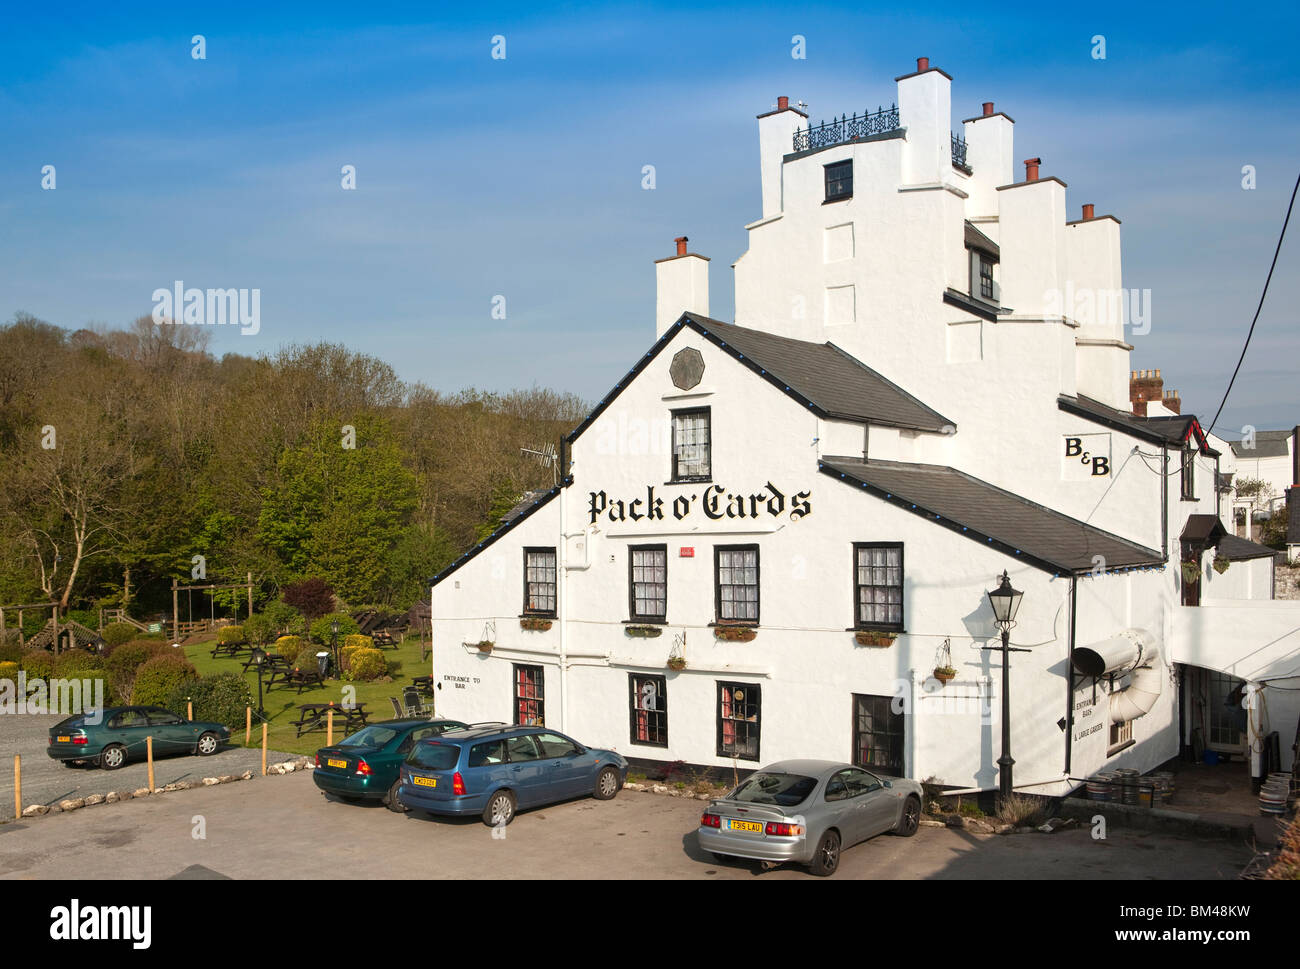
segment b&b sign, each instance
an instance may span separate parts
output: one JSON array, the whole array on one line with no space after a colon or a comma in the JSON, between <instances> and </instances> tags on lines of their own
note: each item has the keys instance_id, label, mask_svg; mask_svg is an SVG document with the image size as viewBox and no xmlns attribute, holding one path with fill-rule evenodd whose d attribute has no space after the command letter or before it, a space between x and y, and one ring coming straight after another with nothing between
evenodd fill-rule
<instances>
[{"instance_id":1,"label":"b&b sign","mask_svg":"<svg viewBox=\"0 0 1300 969\"><path fill-rule=\"evenodd\" d=\"M1064 437L1063 466L1063 480L1086 480L1110 475L1111 465L1111 435L1107 433L1068 435Z\"/></svg>"}]
</instances>

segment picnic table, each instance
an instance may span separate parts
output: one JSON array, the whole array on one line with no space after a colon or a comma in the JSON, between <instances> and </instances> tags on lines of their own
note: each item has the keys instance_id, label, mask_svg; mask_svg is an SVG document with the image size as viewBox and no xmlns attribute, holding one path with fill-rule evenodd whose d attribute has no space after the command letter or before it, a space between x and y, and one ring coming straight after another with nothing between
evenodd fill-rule
<instances>
[{"instance_id":1,"label":"picnic table","mask_svg":"<svg viewBox=\"0 0 1300 969\"><path fill-rule=\"evenodd\" d=\"M433 679L432 675L424 675L412 677L412 685L423 695L432 697L434 693Z\"/></svg>"},{"instance_id":2,"label":"picnic table","mask_svg":"<svg viewBox=\"0 0 1300 969\"><path fill-rule=\"evenodd\" d=\"M247 643L224 643L217 642L213 647L211 651L212 658L216 658L223 655L234 657L244 650L251 650L251 645Z\"/></svg>"},{"instance_id":3,"label":"picnic table","mask_svg":"<svg viewBox=\"0 0 1300 969\"><path fill-rule=\"evenodd\" d=\"M283 680L288 685L296 685L299 696L302 691L310 686L325 686L325 679L314 661L307 668L296 667L288 671Z\"/></svg>"},{"instance_id":4,"label":"picnic table","mask_svg":"<svg viewBox=\"0 0 1300 969\"><path fill-rule=\"evenodd\" d=\"M400 638L394 635L395 630L388 628L375 630L371 635L372 641L377 648L391 648L396 649L400 644Z\"/></svg>"},{"instance_id":5,"label":"picnic table","mask_svg":"<svg viewBox=\"0 0 1300 969\"><path fill-rule=\"evenodd\" d=\"M297 706L300 712L299 719L291 722L297 729L297 736L301 737L302 733L317 729L328 729L328 715L331 710L336 714L334 719L336 727L341 727L345 736L360 727L368 725L367 715L364 709L364 703L358 703L349 707L328 703L308 703Z\"/></svg>"},{"instance_id":6,"label":"picnic table","mask_svg":"<svg viewBox=\"0 0 1300 969\"><path fill-rule=\"evenodd\" d=\"M292 664L283 656L276 654L268 654L262 665L267 677L264 686L268 690L277 682L288 681L293 671ZM257 667L251 657L243 662L243 669L245 672Z\"/></svg>"}]
</instances>

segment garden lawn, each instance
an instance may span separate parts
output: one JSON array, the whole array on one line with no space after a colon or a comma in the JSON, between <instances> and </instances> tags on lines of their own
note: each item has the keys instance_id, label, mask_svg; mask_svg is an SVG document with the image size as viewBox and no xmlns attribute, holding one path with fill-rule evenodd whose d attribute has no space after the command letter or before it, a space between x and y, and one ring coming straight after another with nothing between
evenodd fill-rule
<instances>
[{"instance_id":1,"label":"garden lawn","mask_svg":"<svg viewBox=\"0 0 1300 969\"><path fill-rule=\"evenodd\" d=\"M306 732L299 738L291 721L299 719L298 704L332 702L341 705L345 699L344 688L355 687L355 702L362 704L371 723L393 718L389 697L401 697L403 688L410 685L412 677L429 674L431 666L429 659L420 660L420 642L418 636L408 636L398 648L381 650L391 665L395 659L402 665L390 682L353 682L328 679L324 687L309 687L298 694L296 686L287 686L280 681L272 690L264 690L264 711L269 722L268 743L269 749L311 755L326 744L325 729ZM187 657L201 676L222 672L240 673L247 655L211 657L214 639L193 643L184 647ZM244 676L248 683L255 713L257 701L257 678L255 670L251 669ZM261 729L254 717L251 746L260 746ZM232 732L232 743L243 745L243 728ZM343 732L336 726L334 741L342 740Z\"/></svg>"}]
</instances>

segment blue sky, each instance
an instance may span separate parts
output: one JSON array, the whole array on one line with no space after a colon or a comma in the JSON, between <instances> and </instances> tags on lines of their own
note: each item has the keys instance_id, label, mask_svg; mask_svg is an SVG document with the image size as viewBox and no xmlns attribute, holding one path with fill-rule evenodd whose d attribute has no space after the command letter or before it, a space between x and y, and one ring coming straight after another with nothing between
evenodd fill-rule
<instances>
[{"instance_id":1,"label":"blue sky","mask_svg":"<svg viewBox=\"0 0 1300 969\"><path fill-rule=\"evenodd\" d=\"M991 99L1017 120L1017 157L1042 156L1043 172L1066 180L1071 217L1086 200L1122 219L1126 287L1152 290L1152 331L1135 338L1134 368L1160 367L1189 410L1213 416L1255 306L1300 161L1300 62L1291 48L1300 18L1294 5L1223 12L1181 3L1174 14L1121 4L1079 10L959 4L900 14L896 5L496 5L484 12L435 5L288 4L274 10L236 3L189 13L170 5L10 7L0 50L0 318L22 310L63 326L122 325L152 309L152 290L180 279L193 286L261 288L261 334L212 327L214 351L256 354L293 341L335 340L390 361L403 377L444 389L546 385L599 399L653 340L654 262L684 233L712 261L712 315L732 319L731 269L760 206L755 116L784 94L809 103L813 120L892 101L896 77L923 55L952 75L955 123ZM1286 244L1255 340L1218 430L1295 425L1300 242ZM340 189L340 167L356 165L357 191ZM41 190L41 166L56 165L57 190ZM806 36L807 59L790 58L793 34ZM656 166L656 190L641 189L642 165ZM191 58L192 35L206 37L206 60ZM1257 189L1242 190L1242 166L1256 168ZM1093 35L1106 36L1106 60L1091 57ZM505 295L507 319L492 319L491 299ZM506 59L490 58L496 34L506 37Z\"/></svg>"}]
</instances>

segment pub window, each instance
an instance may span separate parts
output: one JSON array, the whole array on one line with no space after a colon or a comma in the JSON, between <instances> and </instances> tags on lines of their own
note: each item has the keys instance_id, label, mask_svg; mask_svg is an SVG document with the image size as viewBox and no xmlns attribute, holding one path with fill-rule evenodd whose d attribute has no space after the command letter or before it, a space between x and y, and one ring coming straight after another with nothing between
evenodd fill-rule
<instances>
[{"instance_id":1,"label":"pub window","mask_svg":"<svg viewBox=\"0 0 1300 969\"><path fill-rule=\"evenodd\" d=\"M542 667L514 664L513 669L514 691L514 724L533 726L544 726L544 672Z\"/></svg>"},{"instance_id":2,"label":"pub window","mask_svg":"<svg viewBox=\"0 0 1300 969\"><path fill-rule=\"evenodd\" d=\"M667 747L667 716L666 683L664 676L654 675L629 674L631 726L630 735L631 743L663 747Z\"/></svg>"},{"instance_id":3,"label":"pub window","mask_svg":"<svg viewBox=\"0 0 1300 969\"><path fill-rule=\"evenodd\" d=\"M1183 449L1181 459L1181 496L1183 500L1196 500L1195 481L1195 460L1196 452L1194 448L1188 446Z\"/></svg>"},{"instance_id":4,"label":"pub window","mask_svg":"<svg viewBox=\"0 0 1300 969\"><path fill-rule=\"evenodd\" d=\"M672 481L706 481L711 479L711 415L710 408L687 409L672 412Z\"/></svg>"},{"instance_id":5,"label":"pub window","mask_svg":"<svg viewBox=\"0 0 1300 969\"><path fill-rule=\"evenodd\" d=\"M904 717L901 711L895 712L894 696L853 694L853 740L852 763L877 773L903 777Z\"/></svg>"},{"instance_id":6,"label":"pub window","mask_svg":"<svg viewBox=\"0 0 1300 969\"><path fill-rule=\"evenodd\" d=\"M524 612L529 615L556 616L557 588L556 550L552 548L526 548L524 552L525 578L525 589Z\"/></svg>"},{"instance_id":7,"label":"pub window","mask_svg":"<svg viewBox=\"0 0 1300 969\"><path fill-rule=\"evenodd\" d=\"M853 194L853 176L852 159L825 165L825 201L829 202L844 199L851 198Z\"/></svg>"},{"instance_id":8,"label":"pub window","mask_svg":"<svg viewBox=\"0 0 1300 969\"><path fill-rule=\"evenodd\" d=\"M753 684L727 682L719 682L718 738L717 755L755 761L759 759L760 731L761 688Z\"/></svg>"},{"instance_id":9,"label":"pub window","mask_svg":"<svg viewBox=\"0 0 1300 969\"><path fill-rule=\"evenodd\" d=\"M652 546L635 546L630 549L629 565L630 573L630 619L653 622L666 622L666 564L667 558L666 545Z\"/></svg>"},{"instance_id":10,"label":"pub window","mask_svg":"<svg viewBox=\"0 0 1300 969\"><path fill-rule=\"evenodd\" d=\"M855 624L857 628L888 628L902 631L903 627L902 590L903 585L902 568L903 547L901 543L854 543Z\"/></svg>"},{"instance_id":11,"label":"pub window","mask_svg":"<svg viewBox=\"0 0 1300 969\"><path fill-rule=\"evenodd\" d=\"M1133 744L1132 731L1132 721L1111 723L1109 730L1108 756L1117 753Z\"/></svg>"},{"instance_id":12,"label":"pub window","mask_svg":"<svg viewBox=\"0 0 1300 969\"><path fill-rule=\"evenodd\" d=\"M721 546L715 548L715 592L717 621L757 624L759 620L759 549L757 545L741 546Z\"/></svg>"}]
</instances>

